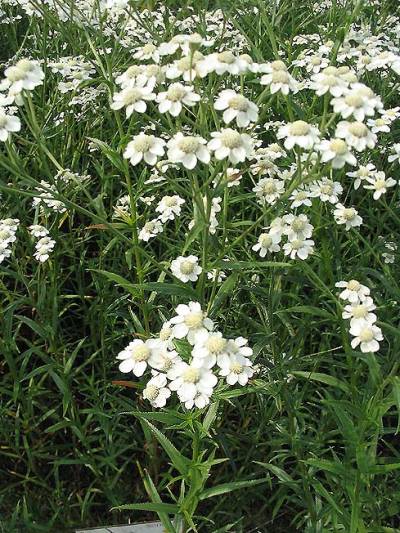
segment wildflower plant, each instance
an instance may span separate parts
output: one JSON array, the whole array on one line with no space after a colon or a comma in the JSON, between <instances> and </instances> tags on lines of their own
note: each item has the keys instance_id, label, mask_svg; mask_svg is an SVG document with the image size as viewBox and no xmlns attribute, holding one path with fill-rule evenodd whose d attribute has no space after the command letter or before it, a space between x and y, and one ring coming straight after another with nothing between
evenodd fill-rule
<instances>
[{"instance_id":1,"label":"wildflower plant","mask_svg":"<svg viewBox=\"0 0 400 533\"><path fill-rule=\"evenodd\" d=\"M376 531L396 527L397 500L390 501L383 485L398 487L398 455L392 442L400 403L400 385L395 347L399 340L398 317L399 144L398 140L400 53L398 37L399 15L390 12L389 2L304 2L317 13L307 23L285 2L228 2L230 10L144 3L123 0L42 2L1 1L13 46L0 75L1 208L0 233L0 285L4 298L7 413L23 412L25 429L34 420L36 400L23 409L25 380L40 397L45 386L63 396L59 408L45 409L36 423L41 431L63 441L68 458L55 446L39 457L57 455L55 479L61 494L60 466L89 464L93 482L84 498L76 491L82 517L101 491L114 513L156 512L166 532L248 530L284 513L287 526L302 531ZM135 485L136 496L112 489L133 482L127 474L133 448L144 490ZM264 508L247 519L246 491ZM226 508L234 490L243 503L227 517ZM22 41L15 27L18 20L29 20L31 25ZM25 474L38 471L27 452ZM78 452L62 439L71 437ZM17 449L28 449L26 437Z\"/></svg>"}]
</instances>

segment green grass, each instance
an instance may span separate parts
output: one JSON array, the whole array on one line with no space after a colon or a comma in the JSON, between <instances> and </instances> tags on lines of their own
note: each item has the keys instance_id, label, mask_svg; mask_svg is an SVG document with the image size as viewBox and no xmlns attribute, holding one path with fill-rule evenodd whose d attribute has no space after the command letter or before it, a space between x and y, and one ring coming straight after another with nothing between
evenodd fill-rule
<instances>
[{"instance_id":1,"label":"green grass","mask_svg":"<svg viewBox=\"0 0 400 533\"><path fill-rule=\"evenodd\" d=\"M167 181L147 186L148 166L130 167L120 154L142 124L157 117L157 132L173 133L180 125L156 114L145 118L135 113L130 120L109 109L109 94L115 90L112 74L134 64L131 54L99 29L61 21L46 9L44 18L30 17L1 26L1 60L30 56L45 60L46 82L32 92L33 110L24 105L19 112L24 128L0 149L0 218L15 217L22 221L12 255L0 268L0 532L63 532L75 527L154 519L155 513L111 508L147 501L148 473L166 504L179 496L180 485L170 459L147 425L128 413L151 410L140 394L140 385L128 389L112 382L127 378L119 372L114 357L135 335L157 331L189 289L169 275L168 263L181 254L184 245L209 268L228 255L227 280L221 287L203 278L193 289L226 336L248 336L261 370L246 394L221 400L209 437L202 434L195 414L188 414L182 424L156 424L184 456L191 455L190 430L201 435L201 447L227 460L214 466L205 488L245 480L266 478L265 482L202 500L194 516L199 531L345 533L386 533L400 531L400 453L398 447L400 417L399 334L400 269L398 251L393 265L383 262L381 237L398 242L400 213L398 185L376 202L370 191L354 190L344 168L333 173L344 186L344 204L356 206L365 223L347 233L333 221L332 209L317 201L306 211L315 229L316 253L305 261L291 260L279 253L266 263L251 250L262 227L287 209L284 201L263 211L254 199L253 178L245 164L241 187L223 191L223 213L216 236L209 236L204 222L199 232L188 233L192 197L209 193L210 174L222 169L222 164L172 171ZM275 60L279 49L289 64L298 54L292 37L318 32L340 45L351 22L365 23L375 35L386 30L389 15L400 16L396 3L383 1L378 7L348 2L317 13L309 1L253 2L164 2L181 20L193 10L199 13L198 32L204 32L207 9L223 6L226 18L247 42L247 51L257 62ZM347 322L342 321L335 281L356 278L371 289L384 338L378 354L351 350ZM137 227L153 214L138 201L139 223L132 216L128 224L111 218L118 197L130 193L135 200L144 195L179 194L187 199L181 218L167 224L159 238L137 245ZM78 121L68 105L71 95L58 92L59 74L52 74L46 63L68 55L82 55L96 71L83 86L104 88ZM318 124L324 112L324 98L313 99L307 91L286 99L267 96L261 111L260 124L272 120L290 121L290 115ZM68 213L42 215L31 206L36 187L42 179L51 183L60 166L92 178L58 191ZM388 165L384 148L400 141L398 120L387 134L380 134L378 145L360 156L398 180L399 164ZM368 73L361 79L383 98L385 109L399 104L399 77L392 72L386 78L377 72ZM48 227L57 244L49 262L39 265L33 258L34 246L26 228L36 222ZM192 128L205 138L222 125L206 103L201 106ZM168 20L164 32L152 26L151 17L137 11L140 22L160 43L179 32ZM212 98L225 86L226 78L213 75L194 83ZM143 290L142 283L169 282L173 294ZM140 288L123 287L100 271L117 274ZM261 90L251 76L247 96L255 102ZM265 145L277 141L273 130L257 130ZM89 149L90 138L108 144L95 152ZM7 14L23 13L18 7L1 6ZM57 124L59 112L66 112L65 122ZM98 53L111 46L111 54Z\"/></svg>"}]
</instances>

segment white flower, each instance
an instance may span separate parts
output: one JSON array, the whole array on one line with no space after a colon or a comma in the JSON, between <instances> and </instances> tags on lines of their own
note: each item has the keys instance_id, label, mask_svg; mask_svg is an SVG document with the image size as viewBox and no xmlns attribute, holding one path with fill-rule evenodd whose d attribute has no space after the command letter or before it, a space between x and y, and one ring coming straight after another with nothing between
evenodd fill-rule
<instances>
[{"instance_id":1,"label":"white flower","mask_svg":"<svg viewBox=\"0 0 400 533\"><path fill-rule=\"evenodd\" d=\"M165 68L157 64L150 64L144 66L140 74L137 76L136 83L139 86L143 86L145 85L152 89L157 85L162 84L165 80Z\"/></svg>"},{"instance_id":2,"label":"white flower","mask_svg":"<svg viewBox=\"0 0 400 533\"><path fill-rule=\"evenodd\" d=\"M293 190L292 195L291 193L290 200L292 201L291 206L292 210L303 205L310 207L312 204L310 197L311 195L309 190L307 190L303 187L298 189Z\"/></svg>"},{"instance_id":3,"label":"white flower","mask_svg":"<svg viewBox=\"0 0 400 533\"><path fill-rule=\"evenodd\" d=\"M140 65L132 65L122 74L116 77L115 81L123 89L127 87L133 87L139 85L145 85L138 82L138 77L143 73L144 67Z\"/></svg>"},{"instance_id":4,"label":"white flower","mask_svg":"<svg viewBox=\"0 0 400 533\"><path fill-rule=\"evenodd\" d=\"M166 92L162 92L157 95L157 101L159 104L158 108L160 113L164 113L169 112L172 116L177 117L181 112L184 105L189 107L193 106L200 101L200 95L195 92L194 91L192 86L186 86L178 82L170 85Z\"/></svg>"},{"instance_id":5,"label":"white flower","mask_svg":"<svg viewBox=\"0 0 400 533\"><path fill-rule=\"evenodd\" d=\"M146 101L154 100L156 96L149 87L127 87L120 92L113 94L113 101L110 106L112 110L118 110L126 106L126 117L129 118L135 110L137 113L144 113L147 108Z\"/></svg>"},{"instance_id":6,"label":"white flower","mask_svg":"<svg viewBox=\"0 0 400 533\"><path fill-rule=\"evenodd\" d=\"M44 72L38 63L25 58L20 60L13 66L7 68L4 72L5 77L4 84L4 88L6 88L14 94L18 94L23 90L32 90L37 86L43 84Z\"/></svg>"},{"instance_id":7,"label":"white flower","mask_svg":"<svg viewBox=\"0 0 400 533\"><path fill-rule=\"evenodd\" d=\"M157 219L154 219L146 223L140 231L138 236L139 240L141 240L147 242L152 238L153 238L158 234L163 232L163 227L161 221Z\"/></svg>"},{"instance_id":8,"label":"white flower","mask_svg":"<svg viewBox=\"0 0 400 533\"><path fill-rule=\"evenodd\" d=\"M314 90L318 96L322 96L327 93L330 93L332 96L337 97L341 96L345 91L348 85L348 82L340 76L339 71L336 67L332 66L328 66L320 73L314 74L311 79L310 88Z\"/></svg>"},{"instance_id":9,"label":"white flower","mask_svg":"<svg viewBox=\"0 0 400 533\"><path fill-rule=\"evenodd\" d=\"M388 162L392 162L396 161L400 162L400 143L395 143L391 148L392 154L388 156Z\"/></svg>"},{"instance_id":10,"label":"white flower","mask_svg":"<svg viewBox=\"0 0 400 533\"><path fill-rule=\"evenodd\" d=\"M345 224L345 230L347 231L354 227L360 227L363 221L361 216L359 216L357 211L354 207L347 208L342 204L338 203L334 211L334 217L337 224Z\"/></svg>"},{"instance_id":11,"label":"white flower","mask_svg":"<svg viewBox=\"0 0 400 533\"><path fill-rule=\"evenodd\" d=\"M377 110L381 113L383 119L392 122L398 118L400 117L400 106L398 106L393 108L385 110L386 109L381 109Z\"/></svg>"},{"instance_id":12,"label":"white flower","mask_svg":"<svg viewBox=\"0 0 400 533\"><path fill-rule=\"evenodd\" d=\"M122 360L122 361L119 365L119 370L124 373L132 372L135 376L140 377L143 375L147 367L148 361L152 355L154 350L159 346L156 339L149 339L145 341L140 339L136 339L128 343L130 344L117 355L117 359Z\"/></svg>"},{"instance_id":13,"label":"white flower","mask_svg":"<svg viewBox=\"0 0 400 533\"><path fill-rule=\"evenodd\" d=\"M143 398L149 401L153 407L160 408L165 406L167 401L171 394L171 390L167 386L167 377L163 374L158 374L151 378L143 391Z\"/></svg>"},{"instance_id":14,"label":"white flower","mask_svg":"<svg viewBox=\"0 0 400 533\"><path fill-rule=\"evenodd\" d=\"M192 82L197 77L204 78L208 73L208 72L204 65L204 56L198 51L193 52L195 53L182 57L166 67L166 77L169 79L174 79L180 77L182 77L185 82Z\"/></svg>"},{"instance_id":15,"label":"white flower","mask_svg":"<svg viewBox=\"0 0 400 533\"><path fill-rule=\"evenodd\" d=\"M154 340L159 341L154 344L155 348L151 356L148 361L149 366L153 369L155 373L160 372L168 372L172 368L174 364L181 360L178 354L175 350L168 349L168 344L173 344L166 341L164 341L159 338Z\"/></svg>"},{"instance_id":16,"label":"white flower","mask_svg":"<svg viewBox=\"0 0 400 533\"><path fill-rule=\"evenodd\" d=\"M251 137L248 135L229 128L216 132L212 132L211 135L214 138L208 142L208 148L214 152L216 159L221 160L227 158L234 164L245 161L246 159L250 158L253 150L253 145Z\"/></svg>"},{"instance_id":17,"label":"white flower","mask_svg":"<svg viewBox=\"0 0 400 533\"><path fill-rule=\"evenodd\" d=\"M256 194L262 206L266 203L273 205L285 191L285 185L284 181L278 179L272 178L262 178L252 190L256 193Z\"/></svg>"},{"instance_id":18,"label":"white flower","mask_svg":"<svg viewBox=\"0 0 400 533\"><path fill-rule=\"evenodd\" d=\"M203 76L213 72L219 75L222 75L226 73L236 75L246 72L249 67L249 63L241 56L237 57L230 51L222 51L224 52L210 54L203 59L199 65L199 69Z\"/></svg>"},{"instance_id":19,"label":"white flower","mask_svg":"<svg viewBox=\"0 0 400 533\"><path fill-rule=\"evenodd\" d=\"M0 262L1 264L4 260L5 259L10 257L11 255L11 249L9 248L9 244L0 240Z\"/></svg>"},{"instance_id":20,"label":"white flower","mask_svg":"<svg viewBox=\"0 0 400 533\"><path fill-rule=\"evenodd\" d=\"M355 171L346 173L346 175L350 177L355 178L354 185L354 189L358 189L362 181L369 177L373 177L376 173L377 171L374 165L370 163L366 164L368 165L360 165L358 169Z\"/></svg>"},{"instance_id":21,"label":"white flower","mask_svg":"<svg viewBox=\"0 0 400 533\"><path fill-rule=\"evenodd\" d=\"M309 222L308 218L305 214L301 214L296 216L292 214L286 214L282 219L285 224L284 233L287 235L289 240L293 240L297 239L304 240L310 238L312 234L314 228Z\"/></svg>"},{"instance_id":22,"label":"white flower","mask_svg":"<svg viewBox=\"0 0 400 533\"><path fill-rule=\"evenodd\" d=\"M10 244L16 241L16 237L15 232L10 227L4 226L0 226L0 242L6 245Z\"/></svg>"},{"instance_id":23,"label":"white flower","mask_svg":"<svg viewBox=\"0 0 400 533\"><path fill-rule=\"evenodd\" d=\"M232 354L224 353L217 358L217 363L220 368L219 375L225 377L226 381L229 385L234 385L238 383L243 386L247 384L248 380L253 376L254 372L251 361L247 358L239 354L230 353Z\"/></svg>"},{"instance_id":24,"label":"white flower","mask_svg":"<svg viewBox=\"0 0 400 533\"><path fill-rule=\"evenodd\" d=\"M158 157L162 157L164 154L165 141L152 135L148 135L141 133L138 135L134 136L132 141L129 142L123 155L125 159L129 159L131 164L134 166L138 164L143 158L148 165L155 165Z\"/></svg>"},{"instance_id":25,"label":"white flower","mask_svg":"<svg viewBox=\"0 0 400 533\"><path fill-rule=\"evenodd\" d=\"M19 219L7 218L8 219L4 219L0 220L0 231L6 229L14 233L16 232L18 228L20 223Z\"/></svg>"},{"instance_id":26,"label":"white flower","mask_svg":"<svg viewBox=\"0 0 400 533\"><path fill-rule=\"evenodd\" d=\"M225 175L222 173L218 174L217 178L212 181L215 187L221 184L225 185L229 188L239 185L242 178L243 174L241 170L237 168L232 168L230 167L226 169Z\"/></svg>"},{"instance_id":27,"label":"white flower","mask_svg":"<svg viewBox=\"0 0 400 533\"><path fill-rule=\"evenodd\" d=\"M259 251L259 254L262 258L266 256L267 252L272 252L270 253L278 252L280 249L279 243L281 242L281 235L276 233L263 233L259 235L258 242L252 246L252 250Z\"/></svg>"},{"instance_id":28,"label":"white flower","mask_svg":"<svg viewBox=\"0 0 400 533\"><path fill-rule=\"evenodd\" d=\"M275 217L277 218L273 219L269 227L269 233L272 235L277 235L282 236L286 228L286 225L282 217Z\"/></svg>"},{"instance_id":29,"label":"white flower","mask_svg":"<svg viewBox=\"0 0 400 533\"><path fill-rule=\"evenodd\" d=\"M337 169L343 168L347 162L349 165L356 165L357 161L354 155L350 152L348 147L345 141L341 139L332 139L330 140L322 140L317 148L321 153L321 160L324 164L329 161L331 162L332 168Z\"/></svg>"},{"instance_id":30,"label":"white flower","mask_svg":"<svg viewBox=\"0 0 400 533\"><path fill-rule=\"evenodd\" d=\"M356 280L353 279L348 282L344 281L340 281L335 284L336 287L344 289L339 295L339 298L346 300L353 304L364 301L370 293L370 289Z\"/></svg>"},{"instance_id":31,"label":"white flower","mask_svg":"<svg viewBox=\"0 0 400 533\"><path fill-rule=\"evenodd\" d=\"M358 152L365 150L367 147L373 149L377 141L377 137L376 134L372 133L364 123L360 122L354 122L340 121L337 125L335 136L344 139L349 146L354 147Z\"/></svg>"},{"instance_id":32,"label":"white flower","mask_svg":"<svg viewBox=\"0 0 400 533\"><path fill-rule=\"evenodd\" d=\"M156 63L158 63L160 59L160 55L157 47L153 43L149 42L143 46L136 49L133 55L133 58L142 61L148 60L152 60Z\"/></svg>"},{"instance_id":33,"label":"white flower","mask_svg":"<svg viewBox=\"0 0 400 533\"><path fill-rule=\"evenodd\" d=\"M290 258L293 259L297 257L303 260L307 259L308 256L313 253L314 249L314 240L305 240L296 238L284 244L283 249L285 255L290 255Z\"/></svg>"},{"instance_id":34,"label":"white flower","mask_svg":"<svg viewBox=\"0 0 400 533\"><path fill-rule=\"evenodd\" d=\"M373 196L373 200L378 200L381 196L381 195L386 193L388 188L395 186L397 182L391 177L386 178L385 173L381 171L377 171L373 177L368 177L364 180L370 185L363 184L364 189L370 189L374 191Z\"/></svg>"},{"instance_id":35,"label":"white flower","mask_svg":"<svg viewBox=\"0 0 400 533\"><path fill-rule=\"evenodd\" d=\"M189 281L195 282L198 278L200 273L202 272L202 268L198 264L198 257L191 255L186 257L180 256L176 259L171 262L171 271L174 276L186 284Z\"/></svg>"},{"instance_id":36,"label":"white flower","mask_svg":"<svg viewBox=\"0 0 400 533\"><path fill-rule=\"evenodd\" d=\"M219 94L214 104L215 110L224 110L223 117L224 123L229 124L232 120L236 119L236 123L238 127L247 127L252 122L257 122L258 118L258 106L242 95L235 92L234 90L226 89Z\"/></svg>"},{"instance_id":37,"label":"white flower","mask_svg":"<svg viewBox=\"0 0 400 533\"><path fill-rule=\"evenodd\" d=\"M204 331L198 335L192 353L193 359L192 364L195 366L199 366L207 368L212 368L215 364L218 356L227 353L228 343L227 339L224 338L220 332L212 332Z\"/></svg>"},{"instance_id":38,"label":"white flower","mask_svg":"<svg viewBox=\"0 0 400 533\"><path fill-rule=\"evenodd\" d=\"M259 65L259 72L265 73L260 80L261 85L265 85L269 86L271 94L281 91L283 95L287 95L291 92L295 93L299 90L299 86L295 79L290 75L285 64L281 60L277 60L270 63Z\"/></svg>"},{"instance_id":39,"label":"white flower","mask_svg":"<svg viewBox=\"0 0 400 533\"><path fill-rule=\"evenodd\" d=\"M198 394L210 397L218 380L216 376L208 369L203 367L197 367L190 365L183 361L178 363L168 372L167 377L171 380L169 387L172 391L176 391L181 402L184 403L186 408L192 408L194 404L195 406L203 405L204 398L199 402L195 400Z\"/></svg>"},{"instance_id":40,"label":"white flower","mask_svg":"<svg viewBox=\"0 0 400 533\"><path fill-rule=\"evenodd\" d=\"M163 56L168 55L172 55L180 48L183 54L187 55L193 50L195 50L202 46L209 47L213 45L214 41L204 39L200 34L196 33L185 35L187 34L181 34L173 36L169 42L164 42L160 44L159 49L159 53Z\"/></svg>"},{"instance_id":41,"label":"white flower","mask_svg":"<svg viewBox=\"0 0 400 533\"><path fill-rule=\"evenodd\" d=\"M21 123L19 118L12 115L8 115L3 108L0 107L0 141L6 141L8 138L10 133L20 131L21 127Z\"/></svg>"},{"instance_id":42,"label":"white flower","mask_svg":"<svg viewBox=\"0 0 400 533\"><path fill-rule=\"evenodd\" d=\"M185 200L177 195L172 196L168 196L168 195L163 197L159 203L156 208L156 212L160 213L159 219L164 223L168 220L174 220L175 217L180 215L181 211L181 207L185 202Z\"/></svg>"},{"instance_id":43,"label":"white flower","mask_svg":"<svg viewBox=\"0 0 400 533\"><path fill-rule=\"evenodd\" d=\"M205 332L213 330L214 325L212 320L208 318L201 308L200 303L196 302L189 302L189 305L182 304L178 305L176 309L177 315L171 319L170 324L171 322L174 337L180 339L187 337L188 342L193 345L195 344L197 337Z\"/></svg>"},{"instance_id":44,"label":"white flower","mask_svg":"<svg viewBox=\"0 0 400 533\"><path fill-rule=\"evenodd\" d=\"M278 139L285 138L284 145L286 149L292 149L295 145L307 150L311 150L314 145L319 142L319 137L320 133L317 127L313 126L302 120L299 120L292 123L285 124L279 128L277 135Z\"/></svg>"},{"instance_id":45,"label":"white flower","mask_svg":"<svg viewBox=\"0 0 400 533\"><path fill-rule=\"evenodd\" d=\"M34 256L38 261L42 263L46 261L49 257L50 252L54 249L55 241L49 237L45 236L38 240L35 246L35 250Z\"/></svg>"},{"instance_id":46,"label":"white flower","mask_svg":"<svg viewBox=\"0 0 400 533\"><path fill-rule=\"evenodd\" d=\"M198 158L203 163L208 164L210 160L210 153L206 146L207 142L206 140L199 136L184 136L181 132L177 132L168 142L168 160L174 163L181 163L188 169L192 169L196 166Z\"/></svg>"},{"instance_id":47,"label":"white flower","mask_svg":"<svg viewBox=\"0 0 400 533\"><path fill-rule=\"evenodd\" d=\"M320 180L311 183L310 188L310 195L313 197L317 197L323 202L330 202L331 204L335 204L339 202L339 197L343 191L343 187L339 182L335 182L325 177Z\"/></svg>"},{"instance_id":48,"label":"white flower","mask_svg":"<svg viewBox=\"0 0 400 533\"><path fill-rule=\"evenodd\" d=\"M28 227L31 235L37 238L39 237L43 237L47 236L49 232L48 231L46 228L40 225L32 225Z\"/></svg>"},{"instance_id":49,"label":"white flower","mask_svg":"<svg viewBox=\"0 0 400 533\"><path fill-rule=\"evenodd\" d=\"M383 341L383 336L380 328L373 324L366 322L353 325L350 329L350 333L354 338L351 342L352 349L359 346L363 353L371 352L375 352L379 350L379 341Z\"/></svg>"},{"instance_id":50,"label":"white flower","mask_svg":"<svg viewBox=\"0 0 400 533\"><path fill-rule=\"evenodd\" d=\"M372 133L381 133L379 132L388 133L390 132L390 128L391 122L388 118L380 117L381 118L373 119L368 119L367 124L371 129Z\"/></svg>"},{"instance_id":51,"label":"white flower","mask_svg":"<svg viewBox=\"0 0 400 533\"><path fill-rule=\"evenodd\" d=\"M356 121L363 122L366 116L374 116L376 108L383 108L382 103L378 97L373 92L370 88L360 83L353 83L350 89L346 90L343 96L332 99L331 103L333 106L335 113L340 113L345 120L351 116L354 117Z\"/></svg>"},{"instance_id":52,"label":"white flower","mask_svg":"<svg viewBox=\"0 0 400 533\"><path fill-rule=\"evenodd\" d=\"M376 322L377 318L375 314L371 312L376 309L376 307L373 302L372 298L367 296L363 301L351 304L345 306L342 315L343 319L350 319L350 327L362 325L365 323L371 324Z\"/></svg>"}]
</instances>

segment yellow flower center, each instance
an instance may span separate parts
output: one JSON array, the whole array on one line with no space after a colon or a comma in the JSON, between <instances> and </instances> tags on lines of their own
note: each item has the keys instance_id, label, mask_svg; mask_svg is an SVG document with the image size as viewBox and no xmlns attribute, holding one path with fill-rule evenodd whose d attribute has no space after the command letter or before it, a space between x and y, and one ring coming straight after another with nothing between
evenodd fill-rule
<instances>
[{"instance_id":1,"label":"yellow flower center","mask_svg":"<svg viewBox=\"0 0 400 533\"><path fill-rule=\"evenodd\" d=\"M349 125L348 129L350 133L354 136L359 138L367 136L368 130L364 123L358 122L354 122Z\"/></svg>"},{"instance_id":2,"label":"yellow flower center","mask_svg":"<svg viewBox=\"0 0 400 533\"><path fill-rule=\"evenodd\" d=\"M181 263L180 268L182 274L188 275L192 273L194 270L195 266L193 262L186 260Z\"/></svg>"},{"instance_id":3,"label":"yellow flower center","mask_svg":"<svg viewBox=\"0 0 400 533\"><path fill-rule=\"evenodd\" d=\"M235 110L241 111L245 112L248 108L248 99L241 95L236 95L230 99L228 103L229 107Z\"/></svg>"},{"instance_id":4,"label":"yellow flower center","mask_svg":"<svg viewBox=\"0 0 400 533\"><path fill-rule=\"evenodd\" d=\"M284 70L276 70L278 71L273 71L272 76L272 83L287 83L289 79L289 77L288 73Z\"/></svg>"},{"instance_id":5,"label":"yellow flower center","mask_svg":"<svg viewBox=\"0 0 400 533\"><path fill-rule=\"evenodd\" d=\"M360 337L361 342L369 342L373 340L374 338L374 334L372 330L368 328L363 328L359 334L359 339Z\"/></svg>"},{"instance_id":6,"label":"yellow flower center","mask_svg":"<svg viewBox=\"0 0 400 533\"><path fill-rule=\"evenodd\" d=\"M181 139L178 144L179 149L185 153L192 153L196 152L199 146L199 142L195 137L191 136L189 136Z\"/></svg>"},{"instance_id":7,"label":"yellow flower center","mask_svg":"<svg viewBox=\"0 0 400 533\"><path fill-rule=\"evenodd\" d=\"M223 131L220 137L222 144L231 149L237 148L241 146L241 137L240 133L231 129L226 129L228 130Z\"/></svg>"},{"instance_id":8,"label":"yellow flower center","mask_svg":"<svg viewBox=\"0 0 400 533\"><path fill-rule=\"evenodd\" d=\"M218 54L218 60L222 63L231 64L235 62L235 58L234 54L230 51L225 51L223 52Z\"/></svg>"},{"instance_id":9,"label":"yellow flower center","mask_svg":"<svg viewBox=\"0 0 400 533\"><path fill-rule=\"evenodd\" d=\"M356 318L364 318L368 313L368 311L364 304L360 304L353 307L353 316Z\"/></svg>"},{"instance_id":10,"label":"yellow flower center","mask_svg":"<svg viewBox=\"0 0 400 533\"><path fill-rule=\"evenodd\" d=\"M225 347L227 342L224 338L216 336L210 336L210 337L206 342L206 346L209 351L214 354L216 354L222 352Z\"/></svg>"},{"instance_id":11,"label":"yellow flower center","mask_svg":"<svg viewBox=\"0 0 400 533\"><path fill-rule=\"evenodd\" d=\"M204 317L202 312L200 311L198 312L193 312L187 315L184 320L185 324L190 328L192 328L196 329L201 327L202 326Z\"/></svg>"},{"instance_id":12,"label":"yellow flower center","mask_svg":"<svg viewBox=\"0 0 400 533\"><path fill-rule=\"evenodd\" d=\"M138 362L145 361L149 358L150 354L150 351L148 347L144 345L140 345L140 346L135 347L133 351L132 352L132 358L136 361Z\"/></svg>"},{"instance_id":13,"label":"yellow flower center","mask_svg":"<svg viewBox=\"0 0 400 533\"><path fill-rule=\"evenodd\" d=\"M271 61L270 67L275 71L286 71L287 69L287 68L284 62L280 60L276 60L272 62Z\"/></svg>"},{"instance_id":14,"label":"yellow flower center","mask_svg":"<svg viewBox=\"0 0 400 533\"><path fill-rule=\"evenodd\" d=\"M155 385L151 384L149 384L145 389L146 396L148 400L152 401L156 399L157 398L159 394L159 390Z\"/></svg>"},{"instance_id":15,"label":"yellow flower center","mask_svg":"<svg viewBox=\"0 0 400 533\"><path fill-rule=\"evenodd\" d=\"M344 155L347 151L347 146L346 142L341 139L335 139L331 141L330 145L330 149L338 155Z\"/></svg>"},{"instance_id":16,"label":"yellow flower center","mask_svg":"<svg viewBox=\"0 0 400 533\"><path fill-rule=\"evenodd\" d=\"M310 130L310 125L304 121L300 120L298 120L291 124L289 130L291 135L296 136L303 136L308 134Z\"/></svg>"},{"instance_id":17,"label":"yellow flower center","mask_svg":"<svg viewBox=\"0 0 400 533\"><path fill-rule=\"evenodd\" d=\"M350 94L345 97L345 102L348 106L358 108L356 107L361 107L363 104L363 99L361 95L356 93L352 94Z\"/></svg>"},{"instance_id":18,"label":"yellow flower center","mask_svg":"<svg viewBox=\"0 0 400 533\"><path fill-rule=\"evenodd\" d=\"M153 138L147 135L143 135L136 139L135 138L134 145L135 149L137 152L141 152L143 153L148 151L151 147L153 143Z\"/></svg>"},{"instance_id":19,"label":"yellow flower center","mask_svg":"<svg viewBox=\"0 0 400 533\"><path fill-rule=\"evenodd\" d=\"M192 367L190 367L185 370L183 374L183 378L186 383L195 383L199 380L200 376L200 370Z\"/></svg>"},{"instance_id":20,"label":"yellow flower center","mask_svg":"<svg viewBox=\"0 0 400 533\"><path fill-rule=\"evenodd\" d=\"M352 291L358 291L360 288L360 283L356 280L350 280L348 284L348 289Z\"/></svg>"},{"instance_id":21,"label":"yellow flower center","mask_svg":"<svg viewBox=\"0 0 400 533\"><path fill-rule=\"evenodd\" d=\"M235 374L241 374L243 370L243 366L239 363L237 362L235 362L231 364L230 370Z\"/></svg>"}]
</instances>

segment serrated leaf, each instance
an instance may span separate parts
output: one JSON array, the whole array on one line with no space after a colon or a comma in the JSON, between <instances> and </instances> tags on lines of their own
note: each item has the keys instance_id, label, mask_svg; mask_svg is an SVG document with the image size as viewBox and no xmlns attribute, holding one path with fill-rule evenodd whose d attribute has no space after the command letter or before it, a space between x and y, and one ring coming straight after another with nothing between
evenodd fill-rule
<instances>
[{"instance_id":1,"label":"serrated leaf","mask_svg":"<svg viewBox=\"0 0 400 533\"><path fill-rule=\"evenodd\" d=\"M187 475L189 471L190 460L180 453L177 449L167 437L150 422L146 419L142 419L142 423L146 425L156 438L170 458L174 467L184 476L188 476Z\"/></svg>"},{"instance_id":2,"label":"serrated leaf","mask_svg":"<svg viewBox=\"0 0 400 533\"><path fill-rule=\"evenodd\" d=\"M255 486L269 481L269 477L265 477L260 479L248 480L233 482L224 483L208 489L205 489L199 496L200 500L202 500L223 494L229 493L233 491L237 490L251 486Z\"/></svg>"},{"instance_id":3,"label":"serrated leaf","mask_svg":"<svg viewBox=\"0 0 400 533\"><path fill-rule=\"evenodd\" d=\"M114 507L110 510L132 510L147 511L159 513L175 514L179 513L180 509L179 509L178 505L173 504L150 502L145 503L129 504L125 504L120 506Z\"/></svg>"}]
</instances>

